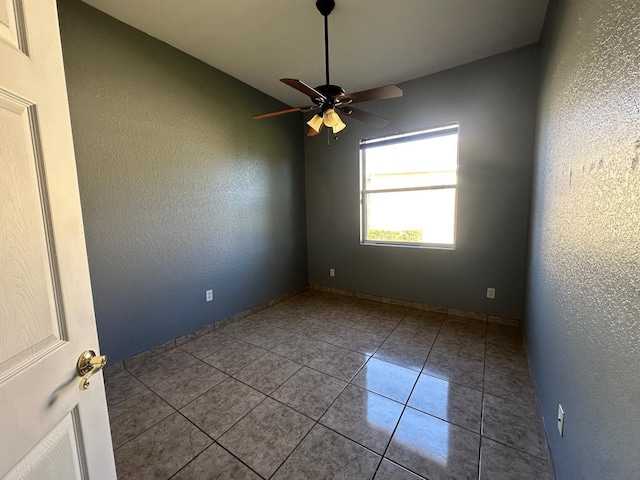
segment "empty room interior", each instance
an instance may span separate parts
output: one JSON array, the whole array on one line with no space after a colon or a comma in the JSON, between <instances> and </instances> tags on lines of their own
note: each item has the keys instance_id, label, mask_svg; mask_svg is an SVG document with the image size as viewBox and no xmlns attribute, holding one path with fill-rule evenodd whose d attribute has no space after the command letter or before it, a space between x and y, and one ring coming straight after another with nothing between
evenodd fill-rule
<instances>
[{"instance_id":1,"label":"empty room interior","mask_svg":"<svg viewBox=\"0 0 640 480\"><path fill-rule=\"evenodd\" d=\"M108 357L104 380L116 469L121 479L519 479L640 479L640 248L640 3L634 0L523 0L443 1L337 0L331 13L318 12L315 0L178 2L107 0L58 0L58 16L81 206L100 353Z\"/></svg>"}]
</instances>

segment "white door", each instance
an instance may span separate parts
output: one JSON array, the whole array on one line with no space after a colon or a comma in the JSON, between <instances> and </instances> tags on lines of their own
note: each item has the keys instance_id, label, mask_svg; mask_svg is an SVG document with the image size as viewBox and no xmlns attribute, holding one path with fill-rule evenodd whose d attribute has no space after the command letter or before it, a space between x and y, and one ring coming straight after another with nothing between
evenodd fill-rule
<instances>
[{"instance_id":1,"label":"white door","mask_svg":"<svg viewBox=\"0 0 640 480\"><path fill-rule=\"evenodd\" d=\"M83 230L55 1L51 0L0 0L0 478L55 479L112 479L116 478L102 373L94 375L87 390L81 391L75 364L82 352L89 349L99 353Z\"/></svg>"}]
</instances>

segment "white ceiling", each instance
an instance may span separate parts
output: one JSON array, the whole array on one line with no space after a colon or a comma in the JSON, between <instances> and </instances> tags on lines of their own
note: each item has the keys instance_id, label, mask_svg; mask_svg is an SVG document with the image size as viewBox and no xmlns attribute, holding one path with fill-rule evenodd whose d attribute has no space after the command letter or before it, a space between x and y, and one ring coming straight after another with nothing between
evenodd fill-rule
<instances>
[{"instance_id":1,"label":"white ceiling","mask_svg":"<svg viewBox=\"0 0 640 480\"><path fill-rule=\"evenodd\" d=\"M336 0L336 6L329 19L331 83L340 85L349 93L382 85L406 81L538 41L549 0ZM309 104L307 97L277 80L284 77L297 78L312 86L324 84L323 17L316 9L314 0L84 0L89 4L124 22L157 38L292 106Z\"/></svg>"}]
</instances>

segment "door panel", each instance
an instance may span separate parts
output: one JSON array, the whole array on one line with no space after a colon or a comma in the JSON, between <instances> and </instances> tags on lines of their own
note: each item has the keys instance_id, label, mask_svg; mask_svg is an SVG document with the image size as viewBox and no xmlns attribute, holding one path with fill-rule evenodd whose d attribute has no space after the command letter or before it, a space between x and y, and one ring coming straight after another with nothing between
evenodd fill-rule
<instances>
[{"instance_id":1,"label":"door panel","mask_svg":"<svg viewBox=\"0 0 640 480\"><path fill-rule=\"evenodd\" d=\"M20 49L26 52L23 34L24 30L22 22L22 18L21 0L0 0L0 38L16 49Z\"/></svg>"},{"instance_id":2,"label":"door panel","mask_svg":"<svg viewBox=\"0 0 640 480\"><path fill-rule=\"evenodd\" d=\"M57 267L54 262L53 242L48 231L47 193L40 175L42 171L42 158L36 158L33 146L40 143L33 106L8 97L7 92L0 92L0 154L3 160L0 166L0 193L2 208L0 212L0 243L3 251L0 281L0 329L3 333L0 348L0 380L29 363L64 340L64 320L57 292ZM8 323L21 325L15 329Z\"/></svg>"},{"instance_id":3,"label":"door panel","mask_svg":"<svg viewBox=\"0 0 640 480\"><path fill-rule=\"evenodd\" d=\"M52 478L75 480L82 480L81 456L77 454L78 439L76 435L76 424L74 420L75 415L70 413L43 438L12 470L7 476L5 480L38 480Z\"/></svg>"}]
</instances>

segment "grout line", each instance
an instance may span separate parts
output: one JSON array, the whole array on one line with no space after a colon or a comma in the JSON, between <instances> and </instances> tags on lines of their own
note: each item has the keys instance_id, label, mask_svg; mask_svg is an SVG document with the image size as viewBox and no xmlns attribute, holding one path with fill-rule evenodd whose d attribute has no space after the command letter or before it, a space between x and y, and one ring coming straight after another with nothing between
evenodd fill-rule
<instances>
[{"instance_id":1,"label":"grout line","mask_svg":"<svg viewBox=\"0 0 640 480\"><path fill-rule=\"evenodd\" d=\"M486 439L495 443L497 443L503 446L527 456L536 459L540 460L546 463L546 458L538 456L539 455L534 455L526 451L504 442L485 435L481 435L481 439Z\"/></svg>"},{"instance_id":2,"label":"grout line","mask_svg":"<svg viewBox=\"0 0 640 480\"><path fill-rule=\"evenodd\" d=\"M483 360L483 373L482 392L481 401L480 424L480 438L478 456L478 479L480 480L480 476L482 471L481 457L482 447L482 441L484 429L484 408L485 392L486 370L486 364L488 336L488 329L485 324L485 349Z\"/></svg>"},{"instance_id":3,"label":"grout line","mask_svg":"<svg viewBox=\"0 0 640 480\"><path fill-rule=\"evenodd\" d=\"M165 400L156 393L147 387L150 392L157 397L164 403L170 407L174 411L160 419L147 428L142 431L118 447L114 449L114 453L137 438L141 435L157 425L175 413L179 413L176 409Z\"/></svg>"},{"instance_id":4,"label":"grout line","mask_svg":"<svg viewBox=\"0 0 640 480\"><path fill-rule=\"evenodd\" d=\"M376 469L374 476L377 474L383 461L386 457L387 451L388 451L392 441L394 437L406 410L412 407L409 407L409 401L410 401L417 384L420 379L420 375L418 375L418 377L414 383L410 393L409 394L403 408L399 418L398 417L398 422L395 426L388 441L381 458ZM442 328L448 316L449 315L445 315L445 317L440 325L440 327L437 334L435 339L425 361L424 365L426 365L428 361L436 341L442 330ZM446 420L438 419L447 423L451 423L452 422L447 422ZM439 418L432 415L429 416L431 416L435 418ZM400 465L404 468L406 468L404 465ZM428 413L424 412L427 415L429 415ZM422 371L419 373L422 374Z\"/></svg>"},{"instance_id":5,"label":"grout line","mask_svg":"<svg viewBox=\"0 0 640 480\"><path fill-rule=\"evenodd\" d=\"M186 404L179 408L177 408L172 405L166 400L153 390L145 383L138 379L145 387L149 391L157 397L164 403L168 405L174 412L168 415L152 425L131 439L126 442L115 450L117 450L121 448L130 442L158 424L167 418L175 413L179 414L197 428L204 434L208 437L215 442L215 440L205 432L197 425L194 423L181 412L180 409L185 407L221 384L230 378L234 378L223 372L222 373L228 377L218 383L207 390L190 401ZM190 367L186 367L186 368L175 374L166 378L170 378L173 376L183 372ZM156 385L162 382L157 383L152 385ZM131 374L136 379L135 375ZM211 366L212 369L216 367ZM130 398L134 395L127 397ZM215 369L219 371L221 370ZM260 403L262 403L263 399ZM254 406L250 411L254 408ZM196 358L198 357L193 357ZM205 363L207 362L202 362ZM143 392L138 392L141 393Z\"/></svg>"},{"instance_id":6,"label":"grout line","mask_svg":"<svg viewBox=\"0 0 640 480\"><path fill-rule=\"evenodd\" d=\"M272 476L276 474L277 472L284 464L289 458L296 450L306 438L315 427L319 424L326 428L329 428L324 425L320 423L320 420L326 413L340 396L344 391L351 383L350 382L362 369L370 359L372 357L369 357L359 368L349 381L345 382L346 383L339 393L324 410L317 420L314 420L314 424L298 443L296 445L276 469L272 475ZM289 406L285 404L282 404L290 408L291 408L296 411L298 411ZM350 439L346 437L344 437L351 441L354 441ZM321 372L319 373L323 373L325 372ZM345 381L341 379L343 382ZM318 371L320 370L315 370ZM336 378L338 377L333 377ZM306 417L309 418L311 417Z\"/></svg>"},{"instance_id":7,"label":"grout line","mask_svg":"<svg viewBox=\"0 0 640 480\"><path fill-rule=\"evenodd\" d=\"M202 361L213 368L214 368L220 371L230 377L234 378L236 378L232 376L234 375L244 368L260 358L270 351L266 350L262 353L261 353L256 357L250 361L246 364L236 370L232 373L229 373L220 369L220 368L213 365L209 363L205 360L203 359ZM208 358L218 352L215 352L210 355L204 358ZM252 344L251 344L249 345L256 346ZM244 342L247 343L249 342ZM262 347L257 347L260 348Z\"/></svg>"},{"instance_id":8,"label":"grout line","mask_svg":"<svg viewBox=\"0 0 640 480\"><path fill-rule=\"evenodd\" d=\"M374 473L374 478L377 473L382 463L386 457L385 456L394 437L398 427L407 408L409 402L422 373L422 370L421 370L415 381L410 393L405 403L404 403L402 411L394 428L391 434ZM426 364L430 355L436 340L442 329L446 315L439 328L431 348L423 365L423 369Z\"/></svg>"},{"instance_id":9,"label":"grout line","mask_svg":"<svg viewBox=\"0 0 640 480\"><path fill-rule=\"evenodd\" d=\"M369 361L373 356L373 355L367 357L367 359L358 369L351 377L349 381L345 382L345 384L338 394L330 403L324 410L317 420L314 420L315 423L297 444L280 464L276 469L272 475L272 476L276 474L279 469L284 465L289 458L296 450L307 437L314 428L319 424L326 428L329 428L319 422L320 420L333 405L335 402L349 385L351 385L351 380L353 380ZM289 408L294 408L285 404ZM343 437L351 441L354 441L345 437ZM335 345L334 345L336 348L341 348ZM342 380L344 383L344 379L339 379ZM359 351L355 353L360 353ZM313 360L312 358L309 362ZM320 352L316 357L321 353ZM327 373L323 372L319 372L322 373ZM287 382L285 381L283 384ZM296 411L298 410L293 409ZM312 367L307 367L310 368ZM318 371L320 370L315 370ZM336 378L338 377L333 377ZM268 397L271 398L273 397ZM273 399L276 400L278 399ZM311 417L306 417L309 418ZM353 442L356 443L358 442Z\"/></svg>"},{"instance_id":10,"label":"grout line","mask_svg":"<svg viewBox=\"0 0 640 480\"><path fill-rule=\"evenodd\" d=\"M197 455L192 458L187 464L180 469L184 468L190 463L205 450L216 444L221 447L244 465L252 471L256 473L259 477L264 478L260 475L252 468L221 444L215 439L208 434L201 428L190 419L184 415L179 409L177 412L190 423L199 430L213 442ZM236 425L252 411L266 400L267 396L263 399L243 415L230 427L217 437L219 439Z\"/></svg>"},{"instance_id":11,"label":"grout line","mask_svg":"<svg viewBox=\"0 0 640 480\"><path fill-rule=\"evenodd\" d=\"M395 425L384 450L382 454L379 462L374 473L374 478L377 473L383 461L386 457L385 456L399 426L403 416L405 412L408 407L408 403L419 380L420 376L418 376L414 382L413 386L409 395L406 401L403 406L403 408L396 424Z\"/></svg>"},{"instance_id":12,"label":"grout line","mask_svg":"<svg viewBox=\"0 0 640 480\"><path fill-rule=\"evenodd\" d=\"M214 444L218 445L220 447L236 459L243 465L247 467L250 471L254 472L259 478L263 479L266 477L264 477L251 467L242 460L232 452L229 450L224 446L216 441L214 441Z\"/></svg>"},{"instance_id":13,"label":"grout line","mask_svg":"<svg viewBox=\"0 0 640 480\"><path fill-rule=\"evenodd\" d=\"M212 443L208 445L202 450L191 458L186 464L181 467L173 474L169 477L169 480L175 478L179 473L181 471L184 469L203 453L204 451L208 450L211 446L215 444L214 440Z\"/></svg>"}]
</instances>

